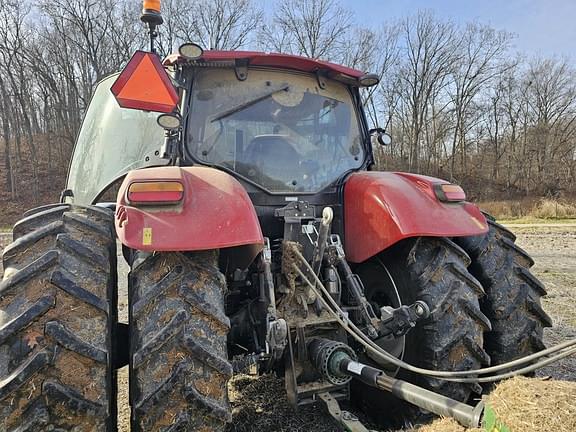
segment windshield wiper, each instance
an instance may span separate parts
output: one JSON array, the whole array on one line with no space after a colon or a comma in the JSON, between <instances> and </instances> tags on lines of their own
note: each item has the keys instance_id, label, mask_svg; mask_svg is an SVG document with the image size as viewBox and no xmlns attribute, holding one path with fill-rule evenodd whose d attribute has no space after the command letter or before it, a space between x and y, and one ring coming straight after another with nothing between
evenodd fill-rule
<instances>
[{"instance_id":1,"label":"windshield wiper","mask_svg":"<svg viewBox=\"0 0 576 432\"><path fill-rule=\"evenodd\" d=\"M220 120L234 114L251 106L273 95L282 91L286 91L290 88L289 84L284 86L273 90L259 97L245 102L235 107L218 114L210 121L213 122Z\"/></svg>"}]
</instances>

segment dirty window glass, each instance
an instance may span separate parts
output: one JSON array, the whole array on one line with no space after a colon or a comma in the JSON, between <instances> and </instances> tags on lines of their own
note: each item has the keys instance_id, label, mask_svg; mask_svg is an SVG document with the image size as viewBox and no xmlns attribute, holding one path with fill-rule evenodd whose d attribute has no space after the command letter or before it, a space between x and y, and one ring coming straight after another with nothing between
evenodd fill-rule
<instances>
[{"instance_id":1,"label":"dirty window glass","mask_svg":"<svg viewBox=\"0 0 576 432\"><path fill-rule=\"evenodd\" d=\"M85 117L76 145L69 172L67 188L73 191L75 203L90 204L108 184L129 171L147 166L165 165L166 161L159 159L156 154L163 142L164 132L156 122L157 113L152 113L120 108L109 89L118 75L114 75L105 79L98 85Z\"/></svg>"},{"instance_id":2,"label":"dirty window glass","mask_svg":"<svg viewBox=\"0 0 576 432\"><path fill-rule=\"evenodd\" d=\"M272 192L316 192L327 186L347 172L361 166L364 158L360 132L350 94L344 85L328 80L323 90L314 76L274 71L250 70L246 81L238 81L233 70L218 69L198 71L193 86L188 126L187 145L194 158L204 163L228 168Z\"/></svg>"}]
</instances>

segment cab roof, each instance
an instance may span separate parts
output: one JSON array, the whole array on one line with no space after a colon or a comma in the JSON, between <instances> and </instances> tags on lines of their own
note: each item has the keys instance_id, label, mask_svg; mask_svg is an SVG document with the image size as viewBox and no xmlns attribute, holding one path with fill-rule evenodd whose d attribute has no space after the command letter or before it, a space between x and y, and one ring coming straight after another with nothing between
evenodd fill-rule
<instances>
[{"instance_id":1,"label":"cab roof","mask_svg":"<svg viewBox=\"0 0 576 432\"><path fill-rule=\"evenodd\" d=\"M253 67L266 67L292 70L311 73L315 73L319 72L325 74L327 77L347 82L351 84L357 84L359 79L367 74L365 72L328 62L295 55L249 51L228 51L206 50L199 59L192 60L188 60L179 54L173 54L168 56L164 61L164 65L170 66L178 63L195 65L200 66L204 65L208 66L221 67L225 66L234 67L244 66Z\"/></svg>"}]
</instances>

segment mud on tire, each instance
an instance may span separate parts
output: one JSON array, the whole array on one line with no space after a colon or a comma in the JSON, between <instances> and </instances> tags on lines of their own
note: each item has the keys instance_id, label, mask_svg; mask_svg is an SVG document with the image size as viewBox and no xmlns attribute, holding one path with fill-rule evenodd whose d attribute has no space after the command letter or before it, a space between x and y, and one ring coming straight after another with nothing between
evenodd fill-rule
<instances>
[{"instance_id":1,"label":"mud on tire","mask_svg":"<svg viewBox=\"0 0 576 432\"><path fill-rule=\"evenodd\" d=\"M404 360L417 366L433 370L466 370L477 369L491 362L483 347L483 333L490 328L490 323L479 307L479 298L485 295L482 286L466 269L470 262L468 255L452 241L442 238L419 238L406 241L379 257L362 265L357 271L364 283L368 300L372 301L377 291L391 282L380 262L389 270L398 289L402 304L410 304L421 299L429 305L431 313L429 318L419 323L406 336ZM472 394L482 392L479 385L450 382L400 371L399 377L460 401L467 401ZM376 408L378 404L367 401L367 405Z\"/></svg>"},{"instance_id":2,"label":"mud on tire","mask_svg":"<svg viewBox=\"0 0 576 432\"><path fill-rule=\"evenodd\" d=\"M492 359L492 365L501 364L536 352L545 348L543 341L543 328L552 326L551 320L541 307L541 299L546 293L544 286L528 269L535 263L528 254L514 243L516 238L512 232L488 218L489 232L483 236L462 238L454 240L465 249L472 259L469 270L482 284L486 292L486 296L481 303L481 308L491 321L492 330L485 335L485 348Z\"/></svg>"},{"instance_id":3,"label":"mud on tire","mask_svg":"<svg viewBox=\"0 0 576 432\"><path fill-rule=\"evenodd\" d=\"M0 285L0 431L42 431L46 430L105 431L116 431L115 373L112 367L112 334L116 310L116 255L113 215L104 209L66 205L59 205L33 212L15 225L13 233L14 242L5 248L3 256L4 277Z\"/></svg>"},{"instance_id":4,"label":"mud on tire","mask_svg":"<svg viewBox=\"0 0 576 432\"><path fill-rule=\"evenodd\" d=\"M159 253L152 255L136 253L130 277L129 287L131 323L130 390L132 410L132 431L221 431L232 417L227 392L227 383L232 374L232 368L227 359L226 342L230 324L224 312L225 279L217 267L217 251L196 253Z\"/></svg>"}]
</instances>

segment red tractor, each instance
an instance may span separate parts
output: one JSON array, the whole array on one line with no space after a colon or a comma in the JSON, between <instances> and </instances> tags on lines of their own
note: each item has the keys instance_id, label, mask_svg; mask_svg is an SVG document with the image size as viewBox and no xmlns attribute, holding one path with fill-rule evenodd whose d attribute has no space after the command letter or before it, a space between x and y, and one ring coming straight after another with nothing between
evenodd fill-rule
<instances>
[{"instance_id":1,"label":"red tractor","mask_svg":"<svg viewBox=\"0 0 576 432\"><path fill-rule=\"evenodd\" d=\"M483 390L472 371L505 363L543 349L542 330L552 323L539 304L545 288L528 270L534 261L514 243L515 236L467 201L462 188L443 180L409 173L373 171L372 143L388 141L382 130L370 129L361 104L360 88L378 84L377 76L333 64L292 55L201 50L196 44L185 44L162 64L154 53L138 52L123 72L99 82L79 135L61 203L31 210L13 227L14 242L3 251L4 278L0 285L0 431L111 431L116 429L116 369L129 363L132 431L221 431L232 418L226 384L234 372L250 368L284 375L289 400L297 406L322 399L344 427L356 428L353 416L342 416L334 401L348 400L376 421L394 416L393 398L379 390L390 380L390 392L431 411L439 411L402 391L409 381L424 400L441 400L444 407L478 397ZM129 325L117 323L117 238L128 265ZM150 9L144 13L153 37L161 16Z\"/></svg>"}]
</instances>

